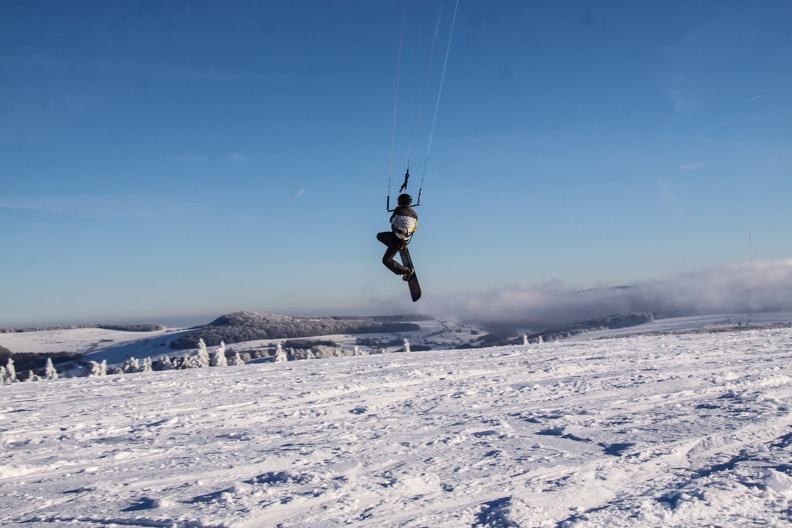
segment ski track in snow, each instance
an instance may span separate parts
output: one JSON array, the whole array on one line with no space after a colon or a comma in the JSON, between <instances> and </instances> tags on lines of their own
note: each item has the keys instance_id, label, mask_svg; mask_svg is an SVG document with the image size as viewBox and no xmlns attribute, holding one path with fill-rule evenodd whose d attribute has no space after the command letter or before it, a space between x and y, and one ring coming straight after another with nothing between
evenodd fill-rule
<instances>
[{"instance_id":1,"label":"ski track in snow","mask_svg":"<svg viewBox=\"0 0 792 528\"><path fill-rule=\"evenodd\" d=\"M152 527L431 527L792 526L792 329L766 329L712 334L646 336L466 350L405 353L13 384L0 388L0 521L3 526Z\"/></svg>"}]
</instances>

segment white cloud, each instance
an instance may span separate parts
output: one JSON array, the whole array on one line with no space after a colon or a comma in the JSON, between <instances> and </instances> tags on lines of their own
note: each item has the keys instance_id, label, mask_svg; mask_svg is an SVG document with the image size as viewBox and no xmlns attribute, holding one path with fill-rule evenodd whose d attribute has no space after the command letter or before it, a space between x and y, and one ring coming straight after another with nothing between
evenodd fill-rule
<instances>
[{"instance_id":1,"label":"white cloud","mask_svg":"<svg viewBox=\"0 0 792 528\"><path fill-rule=\"evenodd\" d=\"M479 294L458 295L427 299L426 312L441 315L450 315L485 321L504 321L517 322L539 328L555 327L574 322L608 315L647 311L659 315L690 315L792 310L792 259L731 265L686 273L668 279L651 281L618 288L602 288L581 292L565 287L558 281L532 288L503 288Z\"/></svg>"},{"instance_id":2,"label":"white cloud","mask_svg":"<svg viewBox=\"0 0 792 528\"><path fill-rule=\"evenodd\" d=\"M308 188L304 187L300 189L299 189L295 195L295 199L304 195L307 189Z\"/></svg>"}]
</instances>

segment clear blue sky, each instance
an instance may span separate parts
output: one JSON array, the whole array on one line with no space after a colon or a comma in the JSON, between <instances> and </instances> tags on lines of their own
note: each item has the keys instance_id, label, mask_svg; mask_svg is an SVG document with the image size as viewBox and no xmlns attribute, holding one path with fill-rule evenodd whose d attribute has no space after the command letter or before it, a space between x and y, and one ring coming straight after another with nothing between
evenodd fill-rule
<instances>
[{"instance_id":1,"label":"clear blue sky","mask_svg":"<svg viewBox=\"0 0 792 528\"><path fill-rule=\"evenodd\" d=\"M0 6L0 327L44 323L150 320L248 310L287 313L395 313L411 308L405 285L379 263L383 249L374 234L388 228L386 205L403 1L0 1ZM756 260L788 259L792 213L792 1L460 1L425 179L419 229L411 248L424 289L423 310L440 298L560 282L568 288L620 285L749 260L749 228ZM455 1L445 0L434 56L430 45L440 2L407 0L393 164L394 196L406 167L412 136L411 191L415 195L423 169Z\"/></svg>"}]
</instances>

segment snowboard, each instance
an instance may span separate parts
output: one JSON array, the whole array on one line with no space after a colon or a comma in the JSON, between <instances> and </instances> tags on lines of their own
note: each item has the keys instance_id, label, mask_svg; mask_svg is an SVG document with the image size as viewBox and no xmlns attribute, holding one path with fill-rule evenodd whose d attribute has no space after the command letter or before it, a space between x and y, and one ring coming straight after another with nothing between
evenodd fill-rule
<instances>
[{"instance_id":1,"label":"snowboard","mask_svg":"<svg viewBox=\"0 0 792 528\"><path fill-rule=\"evenodd\" d=\"M407 282L413 303L421 298L421 288L416 275L415 271ZM409 251L406 247L399 251L400 256L403 266L414 269L414 268Z\"/></svg>"}]
</instances>

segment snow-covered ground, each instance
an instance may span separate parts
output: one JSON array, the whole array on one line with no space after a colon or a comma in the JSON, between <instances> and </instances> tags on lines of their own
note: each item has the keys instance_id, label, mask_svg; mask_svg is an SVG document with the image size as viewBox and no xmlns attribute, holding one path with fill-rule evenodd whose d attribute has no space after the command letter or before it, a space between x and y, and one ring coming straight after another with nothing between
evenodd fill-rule
<instances>
[{"instance_id":1,"label":"snow-covered ground","mask_svg":"<svg viewBox=\"0 0 792 528\"><path fill-rule=\"evenodd\" d=\"M605 337L620 337L629 335L658 333L687 332L695 330L706 331L719 331L724 329L758 327L769 325L792 325L792 312L767 312L765 313L745 313L682 317L655 320L649 323L619 329L585 332L572 337L572 339L584 340L597 339Z\"/></svg>"},{"instance_id":2,"label":"snow-covered ground","mask_svg":"<svg viewBox=\"0 0 792 528\"><path fill-rule=\"evenodd\" d=\"M538 345L391 354L21 383L0 387L0 526L278 527L443 527L791 526L792 518L792 328L771 328L706 334L638 335L617 339L563 341Z\"/></svg>"}]
</instances>

